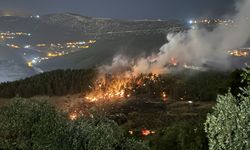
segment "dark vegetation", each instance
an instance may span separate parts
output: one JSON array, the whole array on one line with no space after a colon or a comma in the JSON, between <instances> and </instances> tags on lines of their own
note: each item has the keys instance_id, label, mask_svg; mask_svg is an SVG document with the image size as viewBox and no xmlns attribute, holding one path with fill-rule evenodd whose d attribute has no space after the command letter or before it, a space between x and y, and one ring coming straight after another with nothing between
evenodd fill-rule
<instances>
[{"instance_id":1,"label":"dark vegetation","mask_svg":"<svg viewBox=\"0 0 250 150\"><path fill-rule=\"evenodd\" d=\"M73 121L69 120L67 115L57 110L51 105L43 101L20 99L13 102L0 109L0 149L80 149L140 149L167 150L207 150L209 141L204 130L204 125L207 113L211 112L210 100L213 104L218 94L226 94L231 87L231 92L235 96L242 92L238 87L246 87L248 82L242 82L241 75L243 71L237 70L231 73L225 72L225 73L213 71L205 72L197 72L186 70L186 71L164 75L156 77L156 85L149 79L153 74L139 76L137 80L140 80L147 85L140 87L132 86L137 89L134 94L134 98L127 101L121 105L111 103L101 107L99 111L95 109L96 114L105 114L102 116L94 115L94 118L88 117L82 117ZM29 97L37 95L65 95L70 94L88 91L90 86L94 81L97 74L96 70L58 70L39 75L19 81L1 84L0 89L1 97ZM169 95L170 103L166 104L158 97L162 91L166 91ZM142 128L157 132L148 136L141 136L141 130ZM209 105L205 106L199 102L194 102L192 105L184 102L188 100L195 101L206 101ZM132 130L134 132L133 136L127 133ZM8 91L13 94L6 95L4 91ZM144 139L143 143L135 139ZM44 90L42 94L40 89L42 86ZM181 101L174 102L174 100L185 100ZM45 92L50 91L52 92L49 94ZM108 109L107 112L101 112ZM58 88L55 92L56 87Z\"/></svg>"},{"instance_id":2,"label":"dark vegetation","mask_svg":"<svg viewBox=\"0 0 250 150\"><path fill-rule=\"evenodd\" d=\"M150 142L151 149L156 150L169 150L167 149L176 150L207 150L208 148L208 141L205 134L203 124L190 125L188 124L183 124L179 123L181 124L176 124L165 128L155 135L149 138Z\"/></svg>"},{"instance_id":3,"label":"dark vegetation","mask_svg":"<svg viewBox=\"0 0 250 150\"><path fill-rule=\"evenodd\" d=\"M148 75L142 75L138 77L143 82L141 83L146 83L146 86L142 86L137 89L134 96L141 97L139 96L146 97L144 96L154 98L162 96L162 92L166 92L170 100L181 100L204 101L214 101L216 98L218 93L221 94L225 93L231 85L233 81L235 85L239 83L233 79L239 77L236 75L232 76L227 72L219 72L213 71L203 72L199 72L188 70L184 70L186 71L176 73L172 73L163 75L156 77L156 82L151 81L147 78L155 75L150 74Z\"/></svg>"},{"instance_id":4,"label":"dark vegetation","mask_svg":"<svg viewBox=\"0 0 250 150\"><path fill-rule=\"evenodd\" d=\"M139 97L144 96L155 98L160 96L163 91L169 95L169 99L174 100L186 100L207 101L211 101L216 100L217 94L221 94L226 93L229 87L231 87L232 93L236 95L240 92L237 87L246 85L240 82L240 75L243 71L237 70L231 73L225 72L225 73L213 71L201 72L196 72L188 70L182 72L176 73L172 73L164 75L157 77L157 82L153 82L148 79L148 77L153 76L152 74L139 76L136 80L140 80L147 85L138 87L136 84L132 85L136 90L134 94L135 97ZM13 82L9 82L0 84L0 97L5 98L11 98L19 96L29 98L37 95L60 96L71 94L82 93L86 92L91 89L88 87L93 84L97 73L95 70L58 70L54 71L48 72L28 78L21 80Z\"/></svg>"},{"instance_id":5,"label":"dark vegetation","mask_svg":"<svg viewBox=\"0 0 250 150\"><path fill-rule=\"evenodd\" d=\"M124 133L115 122L102 117L86 118L79 118L73 121L68 119L68 117L63 113L55 109L55 107L44 101L22 99L18 99L7 106L0 109L0 149L7 150L29 150L33 149L38 150L50 149L57 150L100 150L104 149L115 150L145 150L149 149L147 145L139 141L132 138L127 138Z\"/></svg>"},{"instance_id":6,"label":"dark vegetation","mask_svg":"<svg viewBox=\"0 0 250 150\"><path fill-rule=\"evenodd\" d=\"M113 114L109 119L113 119L120 124L121 127L128 131L133 131L132 137L141 138L148 142L151 149L154 150L161 150L165 149L178 150L208 150L208 141L204 129L203 123L205 122L206 114L211 111L212 105L205 106L201 104L197 104L177 103L169 103L165 104L155 100L151 99L152 102L148 102L148 100L142 99L132 101L124 106L116 108L118 106L113 106L116 112L110 113ZM156 132L148 136L142 136L142 130L144 129ZM106 114L109 116L111 114Z\"/></svg>"},{"instance_id":7,"label":"dark vegetation","mask_svg":"<svg viewBox=\"0 0 250 150\"><path fill-rule=\"evenodd\" d=\"M31 97L37 95L59 96L70 94L74 94L89 90L89 87L94 79L96 74L94 70L57 70L55 71L49 72L38 75L32 77L17 81L13 82L2 83L0 86L0 97L10 98L19 96L22 97Z\"/></svg>"},{"instance_id":8,"label":"dark vegetation","mask_svg":"<svg viewBox=\"0 0 250 150\"><path fill-rule=\"evenodd\" d=\"M233 95L229 90L226 94L218 96L216 105L213 107L213 111L207 115L206 123L204 124L206 133L209 140L209 149L214 150L250 150L250 130L249 126L250 120L250 113L249 109L250 103L250 66L247 66L241 76L242 83L247 85L239 88L240 92L237 96Z\"/></svg>"}]
</instances>

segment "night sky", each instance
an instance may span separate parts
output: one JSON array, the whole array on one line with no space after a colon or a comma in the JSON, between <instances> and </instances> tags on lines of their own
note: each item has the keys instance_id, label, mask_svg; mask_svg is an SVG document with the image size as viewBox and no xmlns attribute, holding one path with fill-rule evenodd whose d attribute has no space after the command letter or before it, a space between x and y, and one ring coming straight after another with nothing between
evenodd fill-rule
<instances>
[{"instance_id":1,"label":"night sky","mask_svg":"<svg viewBox=\"0 0 250 150\"><path fill-rule=\"evenodd\" d=\"M0 0L0 15L13 14L14 12L17 14L40 14L59 13L68 12L75 13L87 16L98 17L112 18L125 19L187 19L203 17L220 17L228 13L232 13L234 10L234 0Z\"/></svg>"}]
</instances>

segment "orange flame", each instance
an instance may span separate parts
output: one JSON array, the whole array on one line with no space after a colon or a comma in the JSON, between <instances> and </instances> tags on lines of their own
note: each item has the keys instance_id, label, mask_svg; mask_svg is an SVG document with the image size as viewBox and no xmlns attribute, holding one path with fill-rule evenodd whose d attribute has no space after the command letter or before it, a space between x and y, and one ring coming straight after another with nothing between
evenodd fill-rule
<instances>
[{"instance_id":1,"label":"orange flame","mask_svg":"<svg viewBox=\"0 0 250 150\"><path fill-rule=\"evenodd\" d=\"M72 121L77 119L78 118L78 114L75 112L74 112L70 114L69 115L70 120L72 120Z\"/></svg>"},{"instance_id":2,"label":"orange flame","mask_svg":"<svg viewBox=\"0 0 250 150\"><path fill-rule=\"evenodd\" d=\"M141 132L141 133L143 136L147 136L151 134L155 134L157 132L150 130L146 129L142 129Z\"/></svg>"},{"instance_id":3,"label":"orange flame","mask_svg":"<svg viewBox=\"0 0 250 150\"><path fill-rule=\"evenodd\" d=\"M127 98L131 96L132 95L125 90L130 88L130 86L129 84L132 78L133 77L127 77L124 75L118 75L116 76L107 76L99 78L94 85L91 92L88 94L87 94L85 98L90 101L92 102L100 100L118 99Z\"/></svg>"},{"instance_id":4,"label":"orange flame","mask_svg":"<svg viewBox=\"0 0 250 150\"><path fill-rule=\"evenodd\" d=\"M158 75L152 74L144 75L140 75L136 77L131 75L130 76L126 74L120 74L118 75L103 75L97 79L93 86L90 86L91 90L91 92L86 95L85 99L91 102L94 102L102 100L113 100L124 99L129 98L133 96L133 94L136 94L137 89L141 88L145 89L145 87L150 86L161 84L161 79ZM163 93L158 93L161 95L158 95L164 99L167 99L167 95L164 91Z\"/></svg>"}]
</instances>

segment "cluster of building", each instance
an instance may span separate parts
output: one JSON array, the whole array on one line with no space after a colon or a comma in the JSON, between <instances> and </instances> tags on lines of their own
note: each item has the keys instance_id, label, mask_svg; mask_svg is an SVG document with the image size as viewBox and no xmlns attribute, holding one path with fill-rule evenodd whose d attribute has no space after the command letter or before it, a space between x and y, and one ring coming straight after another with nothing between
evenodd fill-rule
<instances>
[{"instance_id":1,"label":"cluster of building","mask_svg":"<svg viewBox=\"0 0 250 150\"><path fill-rule=\"evenodd\" d=\"M89 48L92 44L96 43L96 40L76 41L69 42L55 43L51 43L29 44L18 44L14 42L10 42L14 39L19 38L29 37L33 35L31 33L21 32L2 31L1 33L0 31L0 36L1 44L3 44L7 46L8 47L16 49L23 48L27 50L39 52L38 56L34 57L31 55L29 55L29 52L24 52L24 56L28 58L27 64L29 67L33 67L34 65L46 60L56 57L63 56L80 50L81 49L85 49ZM37 15L35 16L31 16L31 18L41 18L39 17L41 16ZM32 57L31 59L30 56Z\"/></svg>"},{"instance_id":2,"label":"cluster of building","mask_svg":"<svg viewBox=\"0 0 250 150\"><path fill-rule=\"evenodd\" d=\"M188 23L192 25L199 24L216 24L227 25L225 26L229 25L233 25L235 22L234 20L228 19L197 19L193 20L189 20L189 21Z\"/></svg>"},{"instance_id":3,"label":"cluster of building","mask_svg":"<svg viewBox=\"0 0 250 150\"><path fill-rule=\"evenodd\" d=\"M8 47L17 49L21 47L15 44L6 44L7 47L8 45Z\"/></svg>"},{"instance_id":4,"label":"cluster of building","mask_svg":"<svg viewBox=\"0 0 250 150\"><path fill-rule=\"evenodd\" d=\"M44 44L45 43L36 44L36 47L48 47L52 48L65 49L75 48L80 49L85 49L90 47L90 44L92 44L96 43L96 40L88 40L87 42L83 41L73 42L60 43L56 43Z\"/></svg>"},{"instance_id":5,"label":"cluster of building","mask_svg":"<svg viewBox=\"0 0 250 150\"><path fill-rule=\"evenodd\" d=\"M43 53L44 54L39 57L36 57L31 60L27 62L27 64L29 67L33 67L34 65L39 63L45 60L51 59L51 58L63 56L68 54L71 53L78 51L80 49L85 49L90 47L90 45L96 43L96 40L90 40L86 41L71 42L61 43L53 43L47 44L43 43L34 45L34 48L37 49L45 49L42 51ZM29 45L25 45L24 48L30 48L33 46Z\"/></svg>"},{"instance_id":6,"label":"cluster of building","mask_svg":"<svg viewBox=\"0 0 250 150\"><path fill-rule=\"evenodd\" d=\"M250 56L250 48L240 48L242 49L237 49L228 51L228 52L231 56L238 57L246 57Z\"/></svg>"},{"instance_id":7,"label":"cluster of building","mask_svg":"<svg viewBox=\"0 0 250 150\"><path fill-rule=\"evenodd\" d=\"M39 19L40 17L40 15L36 15L34 16L30 16L30 18L32 18Z\"/></svg>"},{"instance_id":8,"label":"cluster of building","mask_svg":"<svg viewBox=\"0 0 250 150\"><path fill-rule=\"evenodd\" d=\"M12 32L8 31L6 32L0 32L0 39L13 39L19 36L31 36L31 33L19 32Z\"/></svg>"},{"instance_id":9,"label":"cluster of building","mask_svg":"<svg viewBox=\"0 0 250 150\"><path fill-rule=\"evenodd\" d=\"M80 49L86 49L90 47L90 45L96 43L96 40L90 40L86 41L69 42L61 43L53 43L47 44L41 43L43 44L30 45L7 44L4 44L7 46L11 48L19 49L20 48L29 49L39 51L42 49L41 54L39 57L36 57L28 61L27 60L27 65L30 67L45 60L47 60L51 58L62 56L78 51ZM32 34L20 32L15 33L9 32L3 32L5 33L0 33L1 36L5 36L2 38L7 38L18 36L29 36ZM27 54L28 53L24 53L25 57Z\"/></svg>"},{"instance_id":10,"label":"cluster of building","mask_svg":"<svg viewBox=\"0 0 250 150\"><path fill-rule=\"evenodd\" d=\"M48 60L50 58L46 57L36 57L31 60L27 62L28 67L33 67L34 64L40 63L44 60Z\"/></svg>"}]
</instances>

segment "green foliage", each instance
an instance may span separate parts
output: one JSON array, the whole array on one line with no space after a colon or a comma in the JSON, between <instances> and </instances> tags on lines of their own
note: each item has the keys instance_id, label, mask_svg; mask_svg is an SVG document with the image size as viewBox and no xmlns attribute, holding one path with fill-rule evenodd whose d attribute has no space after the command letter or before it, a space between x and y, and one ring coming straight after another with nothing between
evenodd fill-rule
<instances>
[{"instance_id":1,"label":"green foliage","mask_svg":"<svg viewBox=\"0 0 250 150\"><path fill-rule=\"evenodd\" d=\"M54 70L56 71L48 72L18 81L4 83L0 84L0 97L12 98L18 96L22 97L26 97L26 98L38 95L59 96L63 95L72 94L83 92L89 90L89 86L92 84L92 80L95 78L96 74L97 73L93 70Z\"/></svg>"},{"instance_id":2,"label":"green foliage","mask_svg":"<svg viewBox=\"0 0 250 150\"><path fill-rule=\"evenodd\" d=\"M242 88L247 86L248 85L246 80L242 81L242 75L244 71L245 70L235 70L235 71L231 73L230 78L230 83L229 81L230 87L230 92L235 96L239 95L237 94L242 94L242 89L241 91L240 87Z\"/></svg>"},{"instance_id":3,"label":"green foliage","mask_svg":"<svg viewBox=\"0 0 250 150\"><path fill-rule=\"evenodd\" d=\"M218 93L222 94L227 92L228 87L230 86L230 82L235 80L234 78L228 75L228 73L212 71L202 72L197 72L188 70L184 70L184 71L176 73L171 73L164 75L160 76L156 76L152 74L145 75L141 75L136 78L132 84L132 90L136 91L133 94L137 97L143 97L158 98L162 96L162 92L165 92L170 98L174 100L178 100L182 99L187 100L189 99L195 101L193 100L205 101L216 100ZM144 84L140 85L142 86L138 86L138 81ZM153 78L155 80L149 80Z\"/></svg>"},{"instance_id":4,"label":"green foliage","mask_svg":"<svg viewBox=\"0 0 250 150\"><path fill-rule=\"evenodd\" d=\"M134 139L127 139L121 146L121 147L117 149L126 150L150 150L150 148L146 145L145 144L145 143L139 141Z\"/></svg>"},{"instance_id":5,"label":"green foliage","mask_svg":"<svg viewBox=\"0 0 250 150\"><path fill-rule=\"evenodd\" d=\"M223 94L227 93L229 87L234 96L242 92L239 89L239 87L244 87L247 85L246 82L241 82L241 75L243 71L241 70L236 70L232 72L219 72L215 71L197 72L184 71L180 73L174 74L167 74L164 78L164 82L166 83L164 88L167 89L168 92L171 98L176 100L177 99L183 98L187 100L188 99L192 100L193 101L197 100L200 101L212 101L216 100L218 94Z\"/></svg>"},{"instance_id":6,"label":"green foliage","mask_svg":"<svg viewBox=\"0 0 250 150\"><path fill-rule=\"evenodd\" d=\"M139 149L146 150L149 148L142 142L127 138L117 124L114 122L105 118L96 118L92 119L80 118L74 121L69 120L66 115L58 111L51 105L43 101L20 99L14 100L14 101L14 102L0 110L0 149L8 150L17 149L42 150L46 149L61 150L66 150L70 149L75 150L100 150L104 149L111 150L116 150L120 149L129 150ZM130 145L123 145L126 143Z\"/></svg>"},{"instance_id":7,"label":"green foliage","mask_svg":"<svg viewBox=\"0 0 250 150\"><path fill-rule=\"evenodd\" d=\"M90 150L111 149L115 149L116 146L119 145L120 139L122 139L123 135L119 128L117 124L112 121L104 119L100 120L91 120L87 121L82 118L77 120L71 125L70 131L70 135L72 135L70 140L72 145L71 148L74 149L86 149Z\"/></svg>"},{"instance_id":8,"label":"green foliage","mask_svg":"<svg viewBox=\"0 0 250 150\"><path fill-rule=\"evenodd\" d=\"M0 148L7 149L55 149L59 144L57 140L61 137L60 131L65 127L65 119L56 112L54 107L45 102L39 101L34 102L33 100L17 99L19 100L14 100L14 102L7 107L1 108L0 119L1 120L0 125Z\"/></svg>"},{"instance_id":9,"label":"green foliage","mask_svg":"<svg viewBox=\"0 0 250 150\"><path fill-rule=\"evenodd\" d=\"M243 82L245 80L248 84L249 86L250 84L250 66L248 66L244 69L244 73L242 74Z\"/></svg>"},{"instance_id":10,"label":"green foliage","mask_svg":"<svg viewBox=\"0 0 250 150\"><path fill-rule=\"evenodd\" d=\"M205 124L205 129L208 135L209 141L209 148L212 150L250 150L250 108L249 110L250 104L250 83L249 85L250 77L250 69L248 66L243 75L243 80L247 82L248 86L242 89L241 87L242 93L237 96L233 96L229 91L225 96L220 96L218 97L216 106L212 109L214 109L213 113L208 114L206 123Z\"/></svg>"},{"instance_id":11,"label":"green foliage","mask_svg":"<svg viewBox=\"0 0 250 150\"><path fill-rule=\"evenodd\" d=\"M99 118L88 120L82 118L77 120L72 124L71 125L70 130L70 134L71 136L69 141L70 141L69 145L71 145L71 149L78 150L78 149L95 150L101 150L105 149L110 150L116 150L120 149L129 150L139 149L143 150L147 150L148 148L144 143L136 140L126 138L123 133L122 131L117 124L113 121L109 120L105 118Z\"/></svg>"},{"instance_id":12,"label":"green foliage","mask_svg":"<svg viewBox=\"0 0 250 150\"><path fill-rule=\"evenodd\" d=\"M150 141L153 150L202 150L207 150L208 148L207 143L207 139L202 125L194 125L182 124L184 125L178 124L180 125L173 125L164 129L156 135L154 135Z\"/></svg>"}]
</instances>

